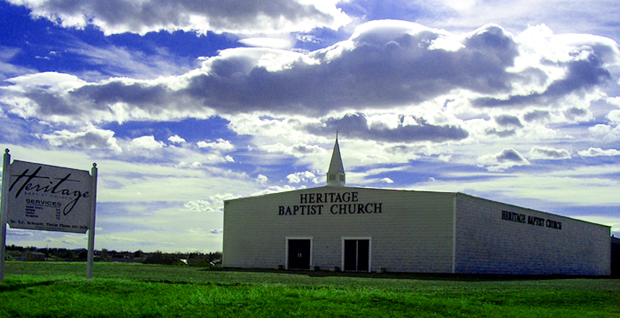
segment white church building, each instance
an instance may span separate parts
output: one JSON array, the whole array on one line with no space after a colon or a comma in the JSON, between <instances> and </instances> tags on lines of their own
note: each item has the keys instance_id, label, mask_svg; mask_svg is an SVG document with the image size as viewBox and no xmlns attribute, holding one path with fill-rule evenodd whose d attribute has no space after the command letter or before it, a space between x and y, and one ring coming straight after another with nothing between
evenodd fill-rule
<instances>
[{"instance_id":1,"label":"white church building","mask_svg":"<svg viewBox=\"0 0 620 318\"><path fill-rule=\"evenodd\" d=\"M327 186L228 200L224 204L223 266L231 268L257 268L299 270L326 270L368 272L385 271L396 272L491 274L524 274L609 275L611 258L611 227L475 197L461 193L378 189L346 186L346 178L337 138L336 140L327 177Z\"/></svg>"}]
</instances>

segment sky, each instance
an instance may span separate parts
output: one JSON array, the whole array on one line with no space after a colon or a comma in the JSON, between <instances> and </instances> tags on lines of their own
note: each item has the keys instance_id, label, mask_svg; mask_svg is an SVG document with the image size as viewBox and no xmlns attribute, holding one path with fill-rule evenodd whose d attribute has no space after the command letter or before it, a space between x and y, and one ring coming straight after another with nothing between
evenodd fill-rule
<instances>
[{"instance_id":1,"label":"sky","mask_svg":"<svg viewBox=\"0 0 620 318\"><path fill-rule=\"evenodd\" d=\"M403 1L381 0L217 0L0 0L0 148L10 149L11 159L88 170L96 163L99 170L95 248L128 251L203 252L222 251L223 200L324 185L337 130L348 186L413 190L457 192L610 226L615 237L620 235L620 3L614 1L510 0L489 1L469 0ZM39 247L86 248L86 234L8 229L7 244Z\"/></svg>"}]
</instances>

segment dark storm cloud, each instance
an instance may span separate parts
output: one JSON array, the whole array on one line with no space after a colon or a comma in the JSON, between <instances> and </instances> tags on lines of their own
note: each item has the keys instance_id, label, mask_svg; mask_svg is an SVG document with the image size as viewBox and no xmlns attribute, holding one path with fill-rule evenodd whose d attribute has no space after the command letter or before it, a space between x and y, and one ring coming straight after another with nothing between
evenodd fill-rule
<instances>
[{"instance_id":1,"label":"dark storm cloud","mask_svg":"<svg viewBox=\"0 0 620 318\"><path fill-rule=\"evenodd\" d=\"M160 104L164 104L170 100L171 92L165 86L161 85L150 86L138 83L127 84L122 82L112 82L100 85L87 85L75 90L71 92L72 97L89 101L97 105L111 105L118 102L122 102L141 107L149 107Z\"/></svg>"},{"instance_id":2,"label":"dark storm cloud","mask_svg":"<svg viewBox=\"0 0 620 318\"><path fill-rule=\"evenodd\" d=\"M497 162L500 163L504 163L508 162L513 163L527 163L528 161L519 153L516 150L512 149L504 149L501 153L496 156Z\"/></svg>"},{"instance_id":3,"label":"dark storm cloud","mask_svg":"<svg viewBox=\"0 0 620 318\"><path fill-rule=\"evenodd\" d=\"M217 31L240 31L255 28L267 21L268 26L275 29L284 21L294 24L306 19L328 23L332 21L333 17L317 9L314 5L302 4L295 1L285 0L272 0L268 1L252 0L209 0L205 1L183 0L152 0L142 1L120 0L49 0L47 1L25 1L21 3L33 10L34 15L43 16L54 21L58 20L66 25L73 26L78 23L85 24L94 24L100 27L105 33L121 33L125 32L142 33L149 31L184 29L209 29ZM198 23L207 25L194 25Z\"/></svg>"},{"instance_id":4,"label":"dark storm cloud","mask_svg":"<svg viewBox=\"0 0 620 318\"><path fill-rule=\"evenodd\" d=\"M498 130L494 128L492 129L490 129L486 130L486 134L489 135L495 135L499 137L508 137L513 136L517 133L516 132L514 129L502 130Z\"/></svg>"},{"instance_id":5,"label":"dark storm cloud","mask_svg":"<svg viewBox=\"0 0 620 318\"><path fill-rule=\"evenodd\" d=\"M331 118L326 120L320 124L307 126L306 130L311 133L318 135L331 135L334 131L338 130L342 136L353 139L372 140L391 142L408 142L421 141L442 142L454 140L461 140L468 137L469 133L460 127L448 125L440 126L427 124L423 119L415 118L419 125L398 126L397 128L391 129L382 124L369 125L367 118L362 114L348 114L341 118Z\"/></svg>"},{"instance_id":6,"label":"dark storm cloud","mask_svg":"<svg viewBox=\"0 0 620 318\"><path fill-rule=\"evenodd\" d=\"M37 105L38 105L37 114L45 116L60 115L72 115L78 113L83 113L83 110L76 105L69 103L63 98L55 94L43 89L36 89L36 88L24 93L25 96Z\"/></svg>"},{"instance_id":7,"label":"dark storm cloud","mask_svg":"<svg viewBox=\"0 0 620 318\"><path fill-rule=\"evenodd\" d=\"M312 64L304 62L301 57L286 68L274 71L256 65L255 57L265 54L284 54L284 52L260 49L237 49L208 61L208 72L189 78L187 87L174 92L166 89L161 85L151 86L127 83L118 81L100 85L91 85L75 91L72 95L94 103L100 107L118 102L126 103L149 112L158 108L188 107L186 103L178 105L172 101L188 98L193 101L191 108L200 106L231 114L258 111L264 111L276 114L304 114L312 116L320 116L337 109L390 108L394 106L419 103L458 88L464 88L481 93L508 92L516 76L506 72L506 68L512 66L517 54L516 45L510 36L497 26L487 26L468 37L465 41L466 47L455 51L431 48L432 42L441 36L429 29L406 32L397 29L385 31L379 28L369 28L352 39L353 48L341 50L335 58L330 50L338 50L334 48L314 52L310 55L321 63Z\"/></svg>"},{"instance_id":8,"label":"dark storm cloud","mask_svg":"<svg viewBox=\"0 0 620 318\"><path fill-rule=\"evenodd\" d=\"M580 108L573 107L563 112L566 118L571 119L569 120L574 120L579 117L583 117L587 115L589 110Z\"/></svg>"},{"instance_id":9,"label":"dark storm cloud","mask_svg":"<svg viewBox=\"0 0 620 318\"><path fill-rule=\"evenodd\" d=\"M524 115L524 120L527 122L541 121L548 120L552 117L550 117L550 113L551 112L547 111L534 110L534 111L529 112Z\"/></svg>"},{"instance_id":10,"label":"dark storm cloud","mask_svg":"<svg viewBox=\"0 0 620 318\"><path fill-rule=\"evenodd\" d=\"M494 118L494 119L497 124L501 126L510 126L519 128L523 128L523 125L518 117L509 115L501 115Z\"/></svg>"},{"instance_id":11,"label":"dark storm cloud","mask_svg":"<svg viewBox=\"0 0 620 318\"><path fill-rule=\"evenodd\" d=\"M109 111L110 106L120 102L125 103L144 110L152 114L159 113L165 105L171 103L172 94L163 85L150 86L136 83L128 84L121 82L111 82L106 84L94 85L86 85L74 90L70 91L68 96L62 96L56 93L48 91L43 88L32 88L23 95L33 101L39 107L36 111L38 115L46 115L41 117L56 115L72 117L74 116L81 117L81 116L93 114L93 111Z\"/></svg>"},{"instance_id":12,"label":"dark storm cloud","mask_svg":"<svg viewBox=\"0 0 620 318\"><path fill-rule=\"evenodd\" d=\"M513 74L506 72L506 68L512 66L515 58L518 54L515 42L498 26L487 26L465 40L466 47L456 51L431 48L432 42L441 36L430 29L409 33L395 31L388 36L372 28L352 39L353 49L344 49L337 58L330 57L331 49L314 52L311 56L322 62L311 65L298 61L286 69L277 72L269 71L262 67L256 67L245 73L246 63L232 59L214 60L211 66L212 72L194 77L186 91L188 95L208 106L223 112L234 113L269 109L277 113L303 113L311 115L323 115L332 110L346 108L388 108L397 105L413 104L422 102L458 88L464 88L481 93L509 92L512 82L519 79Z\"/></svg>"},{"instance_id":13,"label":"dark storm cloud","mask_svg":"<svg viewBox=\"0 0 620 318\"><path fill-rule=\"evenodd\" d=\"M532 157L532 159L543 159L552 160L569 159L571 158L570 154L567 150L563 149L559 149L539 147L535 147L531 150L530 154Z\"/></svg>"},{"instance_id":14,"label":"dark storm cloud","mask_svg":"<svg viewBox=\"0 0 620 318\"><path fill-rule=\"evenodd\" d=\"M555 81L550 84L544 92L527 95L515 95L511 96L507 99L500 99L488 97L479 98L472 101L473 105L479 107L519 107L542 104L550 104L554 100L573 93L583 93L596 86L604 84L611 79L611 75L609 71L605 69L603 60L593 52L588 52L588 58L572 61L566 64L567 74L564 78Z\"/></svg>"}]
</instances>

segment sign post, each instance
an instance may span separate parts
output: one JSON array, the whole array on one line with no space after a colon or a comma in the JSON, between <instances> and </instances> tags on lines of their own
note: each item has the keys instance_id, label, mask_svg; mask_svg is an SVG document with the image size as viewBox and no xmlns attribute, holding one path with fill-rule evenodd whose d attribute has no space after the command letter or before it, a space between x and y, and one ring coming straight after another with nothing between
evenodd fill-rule
<instances>
[{"instance_id":1,"label":"sign post","mask_svg":"<svg viewBox=\"0 0 620 318\"><path fill-rule=\"evenodd\" d=\"M93 273L94 246L95 234L96 203L97 184L97 180L98 170L96 164L93 164L91 171L91 191L90 212L88 236L88 243L87 266L87 279L92 279Z\"/></svg>"},{"instance_id":2,"label":"sign post","mask_svg":"<svg viewBox=\"0 0 620 318\"><path fill-rule=\"evenodd\" d=\"M8 186L9 176L10 158L9 149L6 149L3 159L2 184L2 190L1 195L0 220L1 227L0 228L0 282L4 282L5 255L6 245L6 228L8 213Z\"/></svg>"},{"instance_id":3,"label":"sign post","mask_svg":"<svg viewBox=\"0 0 620 318\"><path fill-rule=\"evenodd\" d=\"M0 283L3 279L4 269L4 258L6 238L6 223L13 228L80 233L89 232L87 262L87 278L92 279L94 247L95 217L97 182L97 167L94 163L91 176L88 171L46 165L15 160L11 164L8 148L4 156L2 180L2 203L1 220L2 226L1 241L2 259L0 265Z\"/></svg>"}]
</instances>

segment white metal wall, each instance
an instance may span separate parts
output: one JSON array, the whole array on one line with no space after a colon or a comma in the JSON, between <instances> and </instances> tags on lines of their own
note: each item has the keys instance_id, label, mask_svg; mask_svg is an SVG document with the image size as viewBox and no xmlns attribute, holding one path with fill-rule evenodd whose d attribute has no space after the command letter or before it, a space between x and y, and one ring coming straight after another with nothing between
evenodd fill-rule
<instances>
[{"instance_id":1,"label":"white metal wall","mask_svg":"<svg viewBox=\"0 0 620 318\"><path fill-rule=\"evenodd\" d=\"M459 273L543 274L594 275L610 275L610 228L605 226L482 199L458 193L457 198L456 231L456 245L455 270ZM507 219L502 219L503 210L515 214L505 215Z\"/></svg>"},{"instance_id":2,"label":"white metal wall","mask_svg":"<svg viewBox=\"0 0 620 318\"><path fill-rule=\"evenodd\" d=\"M223 261L225 267L260 268L276 268L280 265L286 266L286 237L312 237L312 265L325 270L342 266L342 238L362 237L371 239L371 271L384 270L400 272L539 274L610 275L610 227L604 226L482 199L458 193L407 191L345 187L320 187L315 188L226 201L224 209L224 230ZM381 205L381 213L332 214L330 209L333 204ZM316 195L325 193L348 194L356 193L357 202L316 202ZM502 219L502 210L525 217L524 222ZM282 211L293 211L298 207L295 215L280 215ZM545 224L549 221L562 223L562 228L558 229L556 223ZM305 209L302 216L301 205L317 207ZM528 224L530 216L536 224ZM319 215L318 205L323 206ZM314 194L314 201L308 198Z\"/></svg>"}]
</instances>

